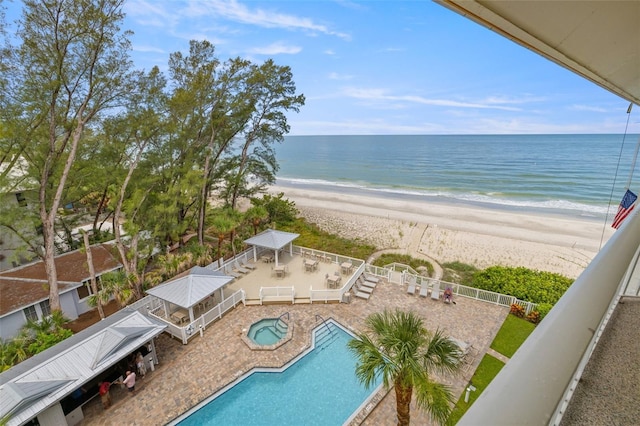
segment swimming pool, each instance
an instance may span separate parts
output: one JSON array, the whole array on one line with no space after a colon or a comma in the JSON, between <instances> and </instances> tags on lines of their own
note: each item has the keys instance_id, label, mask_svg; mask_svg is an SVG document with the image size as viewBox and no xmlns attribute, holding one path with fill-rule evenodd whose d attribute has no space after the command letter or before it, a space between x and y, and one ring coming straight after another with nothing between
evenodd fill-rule
<instances>
[{"instance_id":1,"label":"swimming pool","mask_svg":"<svg viewBox=\"0 0 640 426\"><path fill-rule=\"evenodd\" d=\"M367 390L360 384L355 375L356 357L347 349L347 343L353 337L337 323L332 320L313 330L313 349L304 353L281 370L271 369L255 369L225 389L215 394L170 424L182 426L213 425L341 425L369 399L382 381L377 382L374 388Z\"/></svg>"}]
</instances>

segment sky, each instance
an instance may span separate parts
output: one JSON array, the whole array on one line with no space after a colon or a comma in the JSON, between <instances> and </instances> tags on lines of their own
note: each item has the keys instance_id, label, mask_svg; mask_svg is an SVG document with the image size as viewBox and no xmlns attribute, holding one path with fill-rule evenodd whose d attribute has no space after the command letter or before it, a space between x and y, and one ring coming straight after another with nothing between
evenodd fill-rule
<instances>
[{"instance_id":1,"label":"sky","mask_svg":"<svg viewBox=\"0 0 640 426\"><path fill-rule=\"evenodd\" d=\"M640 112L626 113L629 103L617 96L475 23L431 1L363 1L341 0L329 1L126 0L124 8L126 16L123 28L133 30L131 54L136 67L147 70L156 65L166 72L170 52L188 52L189 41L206 39L214 44L221 60L240 56L258 64L268 59L291 68L298 93L305 94L306 102L300 111L287 113L291 135L406 134L505 134L606 133L640 133ZM7 16L14 16L19 3L9 2Z\"/></svg>"}]
</instances>

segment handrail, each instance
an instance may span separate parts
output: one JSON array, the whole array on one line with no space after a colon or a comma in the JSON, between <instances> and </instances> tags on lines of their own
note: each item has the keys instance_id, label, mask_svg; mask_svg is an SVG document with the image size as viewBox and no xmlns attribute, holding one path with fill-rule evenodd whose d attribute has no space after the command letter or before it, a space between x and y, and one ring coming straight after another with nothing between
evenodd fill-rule
<instances>
[{"instance_id":1,"label":"handrail","mask_svg":"<svg viewBox=\"0 0 640 426\"><path fill-rule=\"evenodd\" d=\"M321 315L317 314L315 315L316 321L317 322L319 317L319 319L320 319L329 332L330 335L332 333L332 331L329 327L325 320Z\"/></svg>"},{"instance_id":2,"label":"handrail","mask_svg":"<svg viewBox=\"0 0 640 426\"><path fill-rule=\"evenodd\" d=\"M279 324L282 319L285 315L288 322L290 319L289 312L287 311L279 316L276 320L274 324L274 326L277 330L278 323ZM287 329L289 327L288 323L284 323L287 325Z\"/></svg>"}]
</instances>

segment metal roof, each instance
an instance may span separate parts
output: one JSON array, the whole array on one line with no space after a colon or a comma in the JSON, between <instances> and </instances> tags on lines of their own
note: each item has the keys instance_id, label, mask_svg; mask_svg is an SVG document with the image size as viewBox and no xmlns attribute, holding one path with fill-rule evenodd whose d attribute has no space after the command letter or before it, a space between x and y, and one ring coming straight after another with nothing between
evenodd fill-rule
<instances>
[{"instance_id":1,"label":"metal roof","mask_svg":"<svg viewBox=\"0 0 640 426\"><path fill-rule=\"evenodd\" d=\"M490 29L578 74L629 101L640 106L640 1L571 1L561 0L549 1L527 0L512 1L496 0L434 0L438 3Z\"/></svg>"},{"instance_id":2,"label":"metal roof","mask_svg":"<svg viewBox=\"0 0 640 426\"><path fill-rule=\"evenodd\" d=\"M146 293L184 308L190 308L210 295L217 290L232 282L233 278L218 271L214 271L203 267L194 267L185 275L162 284L146 291Z\"/></svg>"},{"instance_id":3,"label":"metal roof","mask_svg":"<svg viewBox=\"0 0 640 426\"><path fill-rule=\"evenodd\" d=\"M19 425L35 417L41 412L58 402L89 381L162 332L167 326L154 321L135 310L124 309L103 320L62 342L0 374L0 418L13 413L7 425Z\"/></svg>"},{"instance_id":4,"label":"metal roof","mask_svg":"<svg viewBox=\"0 0 640 426\"><path fill-rule=\"evenodd\" d=\"M300 236L299 234L269 229L259 234L244 241L246 244L271 249L278 250L284 247Z\"/></svg>"}]
</instances>

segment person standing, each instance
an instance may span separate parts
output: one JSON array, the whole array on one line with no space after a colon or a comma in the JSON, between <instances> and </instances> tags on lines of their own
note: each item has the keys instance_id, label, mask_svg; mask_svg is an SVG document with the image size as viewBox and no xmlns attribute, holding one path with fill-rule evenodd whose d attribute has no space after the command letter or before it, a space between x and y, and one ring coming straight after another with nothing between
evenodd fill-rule
<instances>
[{"instance_id":1,"label":"person standing","mask_svg":"<svg viewBox=\"0 0 640 426\"><path fill-rule=\"evenodd\" d=\"M124 380L117 383L121 384L125 384L132 397L135 393L135 390L136 376L135 372L131 371L126 371L125 376L126 376Z\"/></svg>"},{"instance_id":2,"label":"person standing","mask_svg":"<svg viewBox=\"0 0 640 426\"><path fill-rule=\"evenodd\" d=\"M102 404L104 409L108 409L111 405L110 389L111 383L107 381L105 381L99 384L99 393L101 397Z\"/></svg>"},{"instance_id":3,"label":"person standing","mask_svg":"<svg viewBox=\"0 0 640 426\"><path fill-rule=\"evenodd\" d=\"M138 352L136 356L136 365L141 378L144 378L146 374L146 366L144 360L144 358L141 352Z\"/></svg>"}]
</instances>

